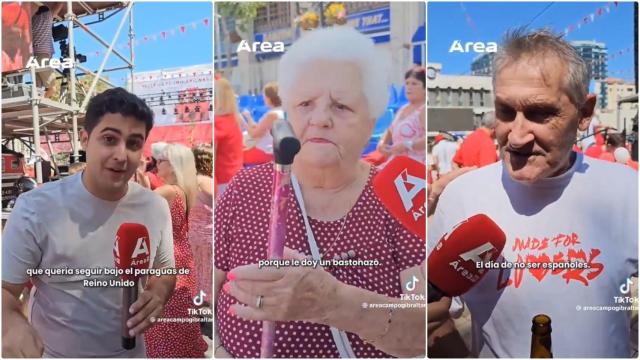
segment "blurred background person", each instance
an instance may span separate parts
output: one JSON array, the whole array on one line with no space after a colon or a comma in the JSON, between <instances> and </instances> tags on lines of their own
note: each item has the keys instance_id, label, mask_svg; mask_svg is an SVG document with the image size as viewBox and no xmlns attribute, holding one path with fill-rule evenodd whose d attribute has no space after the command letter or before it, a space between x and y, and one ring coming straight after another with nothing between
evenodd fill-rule
<instances>
[{"instance_id":1,"label":"blurred background person","mask_svg":"<svg viewBox=\"0 0 640 360\"><path fill-rule=\"evenodd\" d=\"M214 87L215 116L214 117L214 142L215 146L214 151L214 174L217 184L218 196L222 195L227 185L235 174L242 168L243 160L243 138L241 130L241 118L237 106L235 94L229 82L223 78L215 80Z\"/></svg>"},{"instance_id":2,"label":"blurred background person","mask_svg":"<svg viewBox=\"0 0 640 360\"><path fill-rule=\"evenodd\" d=\"M42 182L45 183L50 182L57 172L52 165L51 159L48 153L40 146L38 149L38 155L40 156L41 160L42 178ZM37 175L36 159L34 155L28 162L33 166L34 170L34 180Z\"/></svg>"},{"instance_id":3,"label":"blurred background person","mask_svg":"<svg viewBox=\"0 0 640 360\"><path fill-rule=\"evenodd\" d=\"M213 237L213 181L212 177L213 173L213 153L210 145L198 145L192 149L195 161L197 176L198 191L195 198L195 202L189 214L189 231L188 236L193 255L197 278L198 288L204 291L206 295L206 300L209 304L212 298L211 285L212 287L213 266L212 257L213 251L212 247Z\"/></svg>"},{"instance_id":4,"label":"blurred background person","mask_svg":"<svg viewBox=\"0 0 640 360\"><path fill-rule=\"evenodd\" d=\"M393 121L379 142L376 150L385 155L389 160L398 155L405 155L426 164L426 114L425 107L426 85L426 76L424 67L417 67L410 70L405 73L405 86L406 96L409 102L399 110Z\"/></svg>"},{"instance_id":5,"label":"blurred background person","mask_svg":"<svg viewBox=\"0 0 640 360\"><path fill-rule=\"evenodd\" d=\"M147 158L147 163L145 171L148 177L150 182L151 190L154 190L164 184L162 180L158 175L157 158L161 157L161 155L168 144L164 142L158 142L151 145L151 149L152 153L150 157Z\"/></svg>"},{"instance_id":6,"label":"blurred background person","mask_svg":"<svg viewBox=\"0 0 640 360\"><path fill-rule=\"evenodd\" d=\"M480 126L472 133L464 139L453 159L453 165L455 168L476 166L479 167L492 164L498 161L498 157L495 142L494 144L495 134L496 120L494 111L490 111L482 115Z\"/></svg>"},{"instance_id":7,"label":"blurred background person","mask_svg":"<svg viewBox=\"0 0 640 360\"><path fill-rule=\"evenodd\" d=\"M249 144L250 149L244 151L244 164L259 164L269 162L273 160L273 139L270 132L273 123L278 119L284 119L284 113L281 107L282 103L278 93L278 86L276 82L270 82L265 85L263 92L264 103L269 110L262 116L257 124L252 117L250 112L246 110L241 113L248 122L247 132L249 139L245 140L245 145Z\"/></svg>"},{"instance_id":8,"label":"blurred background person","mask_svg":"<svg viewBox=\"0 0 640 360\"><path fill-rule=\"evenodd\" d=\"M70 176L82 171L86 168L86 163L84 162L76 162L71 164L70 163L68 170L68 175Z\"/></svg>"},{"instance_id":9,"label":"blurred background person","mask_svg":"<svg viewBox=\"0 0 640 360\"><path fill-rule=\"evenodd\" d=\"M618 133L608 133L606 138L604 151L600 154L599 159L608 161L612 162L616 162L614 155L614 153L617 148L624 147L624 139L622 135Z\"/></svg>"},{"instance_id":10,"label":"blurred background person","mask_svg":"<svg viewBox=\"0 0 640 360\"><path fill-rule=\"evenodd\" d=\"M446 174L453 170L453 159L458 149L457 142L451 141L442 134L437 134L434 140L435 145L434 145L432 150L433 160L433 168L437 171L438 177Z\"/></svg>"},{"instance_id":11,"label":"blurred background person","mask_svg":"<svg viewBox=\"0 0 640 360\"><path fill-rule=\"evenodd\" d=\"M40 64L44 58L48 60L52 58L54 53L52 29L53 25L53 20L64 6L64 2L53 3L53 2L38 7L35 13L32 17L32 43L34 55ZM36 75L37 86L45 88L44 97L51 98L55 91L55 83L56 73L53 68L48 66L39 70Z\"/></svg>"},{"instance_id":12,"label":"blurred background person","mask_svg":"<svg viewBox=\"0 0 640 360\"><path fill-rule=\"evenodd\" d=\"M583 132L578 131L579 135L579 143L580 147L583 151L596 144L596 133L599 135L600 122L598 116L599 112L600 111L596 110L587 130Z\"/></svg>"},{"instance_id":13,"label":"blurred background person","mask_svg":"<svg viewBox=\"0 0 640 360\"><path fill-rule=\"evenodd\" d=\"M146 156L142 153L140 164L133 177L132 180L145 187L154 190L164 185L163 181L158 175L157 162L156 158L161 157L164 150L168 144L163 142L158 142L151 145L152 152L152 156Z\"/></svg>"},{"instance_id":14,"label":"blurred background person","mask_svg":"<svg viewBox=\"0 0 640 360\"><path fill-rule=\"evenodd\" d=\"M165 184L154 191L165 199L168 203L170 208L173 232L175 264L176 269L187 269L190 273L182 275L177 274L174 293L164 307L163 318L192 318L187 309L194 307L193 299L198 293L192 251L187 237L188 233L188 220L189 214L194 205L198 190L197 174L192 150L180 144L170 144L165 147L162 155L157 159L158 165L158 174ZM199 323L158 322L147 330L144 336L148 357L159 358L172 357L176 358L195 357L203 357L208 345L203 339Z\"/></svg>"}]
</instances>

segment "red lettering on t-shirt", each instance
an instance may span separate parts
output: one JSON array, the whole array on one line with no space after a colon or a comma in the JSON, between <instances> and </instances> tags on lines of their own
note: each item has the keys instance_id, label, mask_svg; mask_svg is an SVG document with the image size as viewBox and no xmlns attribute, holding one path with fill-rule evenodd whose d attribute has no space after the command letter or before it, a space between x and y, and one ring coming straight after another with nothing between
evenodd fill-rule
<instances>
[{"instance_id":1,"label":"red lettering on t-shirt","mask_svg":"<svg viewBox=\"0 0 640 360\"><path fill-rule=\"evenodd\" d=\"M525 244L524 240L523 240L516 236L514 246L512 247L512 251L520 251L528 248L529 244L529 239Z\"/></svg>"},{"instance_id":2,"label":"red lettering on t-shirt","mask_svg":"<svg viewBox=\"0 0 640 360\"><path fill-rule=\"evenodd\" d=\"M526 242L520 238L516 237L514 245L512 248L512 251L519 251L527 249L537 250L541 251L547 249L548 245L549 239L546 237L541 240L537 238L533 237L527 237Z\"/></svg>"},{"instance_id":3,"label":"red lettering on t-shirt","mask_svg":"<svg viewBox=\"0 0 640 360\"><path fill-rule=\"evenodd\" d=\"M589 264L590 269L594 271L590 271L587 275L587 280L592 280L600 274L604 269L604 265L601 263L594 263L593 260L602 252L598 249L593 249L591 250L588 264Z\"/></svg>"},{"instance_id":4,"label":"red lettering on t-shirt","mask_svg":"<svg viewBox=\"0 0 640 360\"><path fill-rule=\"evenodd\" d=\"M566 247L574 246L581 243L578 241L578 237L576 233L575 232L570 235L566 235L563 245Z\"/></svg>"},{"instance_id":5,"label":"red lettering on t-shirt","mask_svg":"<svg viewBox=\"0 0 640 360\"><path fill-rule=\"evenodd\" d=\"M526 262L529 264L538 263L538 267L531 267L527 270L540 282L542 281L550 269L548 268L544 268L542 264L550 262L550 258L544 253L540 256L528 255L526 257Z\"/></svg>"},{"instance_id":6,"label":"red lettering on t-shirt","mask_svg":"<svg viewBox=\"0 0 640 360\"><path fill-rule=\"evenodd\" d=\"M561 243L563 239L564 235L562 234L558 234L552 239L552 243L553 241L555 247L558 247L559 243Z\"/></svg>"},{"instance_id":7,"label":"red lettering on t-shirt","mask_svg":"<svg viewBox=\"0 0 640 360\"><path fill-rule=\"evenodd\" d=\"M544 237L539 246L538 250L544 250L548 248L548 244L549 240L547 237Z\"/></svg>"},{"instance_id":8,"label":"red lettering on t-shirt","mask_svg":"<svg viewBox=\"0 0 640 360\"><path fill-rule=\"evenodd\" d=\"M498 277L497 290L501 290L512 285L516 288L520 288L526 269L540 284L548 274L555 275L561 275L567 284L573 280L581 283L586 286L603 272L604 264L594 261L601 254L601 249L591 248L588 260L584 249L578 247L581 243L577 234L573 232L569 234L558 234L552 238L545 237L541 240L534 237L526 237L526 241L522 238L516 237L512 250L517 253L517 263L522 263L524 258L529 265L525 268L513 267L513 276L507 275L505 279L505 272L501 269ZM551 271L551 266L542 264L550 264L552 263L587 263L587 267L582 266L578 268L557 268ZM542 251L549 249L549 242L555 247L564 247L568 249L557 251L552 257L552 261L547 253ZM523 250L530 250L524 255Z\"/></svg>"},{"instance_id":9,"label":"red lettering on t-shirt","mask_svg":"<svg viewBox=\"0 0 640 360\"><path fill-rule=\"evenodd\" d=\"M585 286L589 285L587 280L580 274L586 269L580 268L574 269L567 269L565 273L562 277L566 280L566 283L568 283L572 280L576 280L582 282ZM575 251L574 249L569 249L567 257L569 259L566 261L571 262L577 260L581 260L580 262L587 263L586 255L584 250Z\"/></svg>"}]
</instances>

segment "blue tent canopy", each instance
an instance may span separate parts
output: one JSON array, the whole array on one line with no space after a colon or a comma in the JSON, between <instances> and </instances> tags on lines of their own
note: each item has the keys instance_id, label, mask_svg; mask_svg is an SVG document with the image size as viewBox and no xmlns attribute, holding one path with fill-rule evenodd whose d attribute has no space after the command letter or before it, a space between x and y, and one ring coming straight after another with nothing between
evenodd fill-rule
<instances>
[{"instance_id":1,"label":"blue tent canopy","mask_svg":"<svg viewBox=\"0 0 640 360\"><path fill-rule=\"evenodd\" d=\"M411 41L414 43L421 42L425 42L426 40L425 25L422 25L418 27L416 31L412 37Z\"/></svg>"},{"instance_id":2,"label":"blue tent canopy","mask_svg":"<svg viewBox=\"0 0 640 360\"><path fill-rule=\"evenodd\" d=\"M419 64L424 65L425 61L423 54L426 47L425 26L426 25L422 25L417 28L416 32L412 35L413 64Z\"/></svg>"}]
</instances>

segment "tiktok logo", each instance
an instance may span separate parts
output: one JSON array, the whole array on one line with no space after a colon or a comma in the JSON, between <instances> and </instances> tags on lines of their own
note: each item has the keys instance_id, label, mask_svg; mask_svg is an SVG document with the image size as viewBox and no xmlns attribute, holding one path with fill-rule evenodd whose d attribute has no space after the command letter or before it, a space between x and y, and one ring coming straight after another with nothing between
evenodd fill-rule
<instances>
[{"instance_id":1,"label":"tiktok logo","mask_svg":"<svg viewBox=\"0 0 640 360\"><path fill-rule=\"evenodd\" d=\"M198 306L202 305L204 301L204 297L206 297L206 295L204 291L203 290L199 290L199 294L195 297L193 299L193 304L197 306Z\"/></svg>"},{"instance_id":2,"label":"tiktok logo","mask_svg":"<svg viewBox=\"0 0 640 360\"><path fill-rule=\"evenodd\" d=\"M412 280L408 281L405 285L405 287L408 291L412 291L415 290L416 286L416 283L420 281L418 279L414 274L412 277Z\"/></svg>"},{"instance_id":3,"label":"tiktok logo","mask_svg":"<svg viewBox=\"0 0 640 360\"><path fill-rule=\"evenodd\" d=\"M623 283L620 287L620 292L623 294L627 294L631 291L630 287L632 283L631 279L627 277L626 282L627 283Z\"/></svg>"}]
</instances>

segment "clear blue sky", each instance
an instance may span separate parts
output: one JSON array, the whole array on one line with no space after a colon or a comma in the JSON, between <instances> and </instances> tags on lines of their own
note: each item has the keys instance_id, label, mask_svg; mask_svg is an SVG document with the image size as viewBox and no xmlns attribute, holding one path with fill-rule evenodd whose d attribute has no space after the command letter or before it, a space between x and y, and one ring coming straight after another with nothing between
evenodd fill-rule
<instances>
[{"instance_id":1,"label":"clear blue sky","mask_svg":"<svg viewBox=\"0 0 640 360\"><path fill-rule=\"evenodd\" d=\"M213 39L212 30L212 4L208 2L136 2L133 7L134 15L134 29L137 39L141 44L135 47L135 72L204 64L212 64ZM80 28L76 28L76 51L87 56L87 62L82 64L92 70L97 70L104 56L106 48L96 41ZM122 12L100 23L90 25L90 28L108 42L112 40L114 34L124 13ZM122 79L127 76L129 70L110 72L107 76L117 85L125 85ZM110 68L124 66L123 62L112 54L105 68ZM127 23L121 32L117 45L128 43L128 19ZM167 34L167 40L162 39L160 32L175 29L175 35ZM129 49L116 46L119 51L129 59ZM150 39L144 44L144 36L156 34L156 42ZM96 16L82 18L82 22L86 23L95 20ZM56 56L60 56L58 43L54 43ZM179 29L181 25L186 25L186 30L183 34ZM206 17L209 21L206 27L203 21ZM100 57L96 57L95 51L101 51ZM196 29L192 29L192 22L196 22Z\"/></svg>"},{"instance_id":2,"label":"clear blue sky","mask_svg":"<svg viewBox=\"0 0 640 360\"><path fill-rule=\"evenodd\" d=\"M427 35L428 57L430 63L442 63L444 74L469 74L471 61L479 54L475 53L448 53L449 49L454 40L459 40L463 43L469 41L495 42L499 43L505 30L527 24L548 6L550 6L531 23L530 28L551 27L554 31L564 33L564 29L572 23L575 27L578 22L582 23L581 28L569 33L567 39L571 41L582 40L593 40L605 43L610 53L631 47L631 51L608 62L608 69L610 76L633 80L634 52L633 3L619 3L617 8L610 2L524 2L520 3L512 2L491 3L471 2L433 2L428 4L428 31ZM595 21L584 25L583 18L591 13L595 14ZM612 71L624 70L624 74L611 74ZM606 13L604 8L607 4L611 8L610 13ZM603 12L602 16L598 16L598 8L602 8Z\"/></svg>"}]
</instances>

